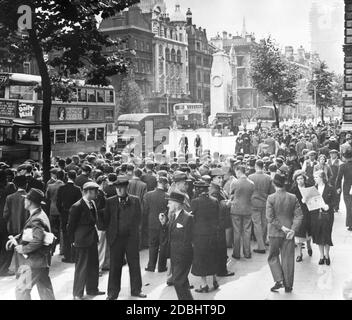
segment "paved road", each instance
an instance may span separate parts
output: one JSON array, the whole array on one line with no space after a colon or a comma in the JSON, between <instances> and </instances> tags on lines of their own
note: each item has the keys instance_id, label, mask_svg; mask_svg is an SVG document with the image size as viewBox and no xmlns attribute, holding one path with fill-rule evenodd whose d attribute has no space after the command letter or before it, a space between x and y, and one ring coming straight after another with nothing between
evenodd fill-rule
<instances>
[{"instance_id":1,"label":"paved road","mask_svg":"<svg viewBox=\"0 0 352 320\"><path fill-rule=\"evenodd\" d=\"M313 245L313 255L310 259L304 251L304 259L302 263L296 263L294 290L291 294L279 293L270 293L269 288L274 284L266 261L267 255L252 254L252 259L248 260L243 258L239 261L230 260L227 267L236 273L234 277L228 278L219 278L220 289L215 292L204 294L194 293L194 299L211 299L239 300L247 299L264 300L281 300L312 299L317 300L332 299L337 300L342 299L342 290L344 283L352 274L352 232L348 232L344 226L345 216L344 212L335 215L335 221L333 233L334 246L331 250L331 266L318 266L319 255L317 246ZM143 282L143 291L148 294L148 299L156 300L160 299L171 300L176 299L175 288L166 286L166 274L144 272L144 268L147 264L148 254L145 249L141 254L141 262ZM56 254L50 271L56 297L61 300L71 299L74 268L74 264L66 264L59 262L61 257ZM15 299L14 291L16 279L12 278L0 278L0 300L9 299ZM128 267L123 267L122 288L119 299L130 299ZM100 278L100 289L105 291L107 286L108 272ZM190 275L190 282L196 287L200 285L199 279ZM38 299L37 289L34 289L32 295L33 299ZM103 295L94 299L106 299ZM227 255L231 256L230 248Z\"/></svg>"}]
</instances>

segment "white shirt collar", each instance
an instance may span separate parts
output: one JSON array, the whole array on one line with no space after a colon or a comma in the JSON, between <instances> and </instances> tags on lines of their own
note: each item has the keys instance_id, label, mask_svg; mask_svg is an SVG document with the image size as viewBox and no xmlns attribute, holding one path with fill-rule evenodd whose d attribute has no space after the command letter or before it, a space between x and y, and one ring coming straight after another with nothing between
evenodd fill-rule
<instances>
[{"instance_id":1,"label":"white shirt collar","mask_svg":"<svg viewBox=\"0 0 352 320\"><path fill-rule=\"evenodd\" d=\"M175 221L177 219L179 215L182 211L182 209L176 212L175 213Z\"/></svg>"}]
</instances>

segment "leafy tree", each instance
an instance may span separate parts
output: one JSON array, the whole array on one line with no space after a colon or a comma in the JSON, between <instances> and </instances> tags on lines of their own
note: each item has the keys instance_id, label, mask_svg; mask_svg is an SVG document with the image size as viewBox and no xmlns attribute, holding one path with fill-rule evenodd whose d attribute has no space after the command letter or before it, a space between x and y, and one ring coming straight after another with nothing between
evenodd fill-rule
<instances>
[{"instance_id":1,"label":"leafy tree","mask_svg":"<svg viewBox=\"0 0 352 320\"><path fill-rule=\"evenodd\" d=\"M324 110L330 107L332 107L333 103L333 94L332 96L333 88L333 80L334 74L328 71L328 67L325 62L321 61L318 66L316 66L313 70L312 78L308 85L308 92L313 98L316 102L317 107L320 108L321 114L321 120L324 124Z\"/></svg>"},{"instance_id":2,"label":"leafy tree","mask_svg":"<svg viewBox=\"0 0 352 320\"><path fill-rule=\"evenodd\" d=\"M268 102L272 103L275 111L276 126L279 127L279 112L278 107L281 105L287 105L296 106L297 82L299 78L298 67L283 58L281 53L278 47L270 36L266 39L261 40L258 45L254 46L251 58L251 75L254 86L265 98Z\"/></svg>"},{"instance_id":3,"label":"leafy tree","mask_svg":"<svg viewBox=\"0 0 352 320\"><path fill-rule=\"evenodd\" d=\"M126 76L122 81L121 86L121 90L119 96L120 103L119 114L134 113L142 112L142 105L143 97L140 89L136 82L130 76Z\"/></svg>"},{"instance_id":4,"label":"leafy tree","mask_svg":"<svg viewBox=\"0 0 352 320\"><path fill-rule=\"evenodd\" d=\"M51 151L50 134L50 113L53 94L62 92L64 99L69 100L69 94L64 90L65 84L60 81L64 78L72 78L78 74L83 75L88 84L105 85L109 84L108 77L118 73L125 73L129 65L124 53L117 50L114 55L106 56L102 53L104 48L119 45L120 40L113 40L98 31L98 23L99 17L104 19L112 16L131 5L140 1L138 0L62 0L58 1L46 0L0 0L0 54L0 65L16 66L32 59L36 60L42 80L43 101L42 116L43 160L44 180L47 181L50 177L50 155ZM25 4L29 5L32 10L32 27L19 33L17 22L20 16L17 12L18 7Z\"/></svg>"}]
</instances>

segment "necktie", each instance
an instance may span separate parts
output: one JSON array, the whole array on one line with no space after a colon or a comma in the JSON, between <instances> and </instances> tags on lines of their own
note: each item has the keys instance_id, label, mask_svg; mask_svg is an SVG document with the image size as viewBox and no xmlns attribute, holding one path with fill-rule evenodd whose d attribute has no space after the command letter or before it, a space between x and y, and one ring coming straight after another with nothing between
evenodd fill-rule
<instances>
[{"instance_id":1,"label":"necktie","mask_svg":"<svg viewBox=\"0 0 352 320\"><path fill-rule=\"evenodd\" d=\"M94 205L92 201L89 201L90 211L94 220L95 220L96 216L96 213Z\"/></svg>"}]
</instances>

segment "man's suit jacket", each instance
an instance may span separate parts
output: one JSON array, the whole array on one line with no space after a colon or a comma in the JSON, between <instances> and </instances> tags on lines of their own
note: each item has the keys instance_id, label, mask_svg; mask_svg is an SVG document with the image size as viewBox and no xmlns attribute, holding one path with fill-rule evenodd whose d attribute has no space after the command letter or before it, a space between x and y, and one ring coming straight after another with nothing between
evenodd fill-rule
<instances>
[{"instance_id":1,"label":"man's suit jacket","mask_svg":"<svg viewBox=\"0 0 352 320\"><path fill-rule=\"evenodd\" d=\"M230 213L233 215L251 215L252 211L252 206L251 199L255 189L254 183L246 177L240 177L233 185L233 192L234 192Z\"/></svg>"},{"instance_id":2,"label":"man's suit jacket","mask_svg":"<svg viewBox=\"0 0 352 320\"><path fill-rule=\"evenodd\" d=\"M60 180L58 180L53 183L48 185L47 188L46 194L47 204L50 205L49 210L50 216L58 216L61 214L60 213L57 206L57 199L58 189L65 184Z\"/></svg>"},{"instance_id":3,"label":"man's suit jacket","mask_svg":"<svg viewBox=\"0 0 352 320\"><path fill-rule=\"evenodd\" d=\"M251 201L254 208L265 208L268 195L275 192L275 190L273 186L271 178L263 172L259 173L258 172L253 174L252 174L248 177L249 179L250 180L254 182L255 189L253 193Z\"/></svg>"},{"instance_id":4,"label":"man's suit jacket","mask_svg":"<svg viewBox=\"0 0 352 320\"><path fill-rule=\"evenodd\" d=\"M23 195L27 195L25 190L20 190L8 196L7 196L4 209L4 213L3 215L5 220L7 224L7 230L10 235L16 235L20 233L23 229L25 223L29 217L29 212L25 209L24 204L25 197L24 199Z\"/></svg>"},{"instance_id":5,"label":"man's suit jacket","mask_svg":"<svg viewBox=\"0 0 352 320\"><path fill-rule=\"evenodd\" d=\"M108 198L115 196L116 196L117 192L116 190L116 186L113 184L108 183L106 186L104 186L103 190L106 195L107 199Z\"/></svg>"},{"instance_id":6,"label":"man's suit jacket","mask_svg":"<svg viewBox=\"0 0 352 320\"><path fill-rule=\"evenodd\" d=\"M148 216L148 225L149 229L161 229L161 224L159 220L159 214L167 211L167 207L168 201L166 198L167 192L158 188L153 191L147 192L144 197L143 202L143 215Z\"/></svg>"},{"instance_id":7,"label":"man's suit jacket","mask_svg":"<svg viewBox=\"0 0 352 320\"><path fill-rule=\"evenodd\" d=\"M350 191L352 184L352 161L350 160L340 165L336 181L336 189L341 189L342 180L343 178L343 194L348 195Z\"/></svg>"},{"instance_id":8,"label":"man's suit jacket","mask_svg":"<svg viewBox=\"0 0 352 320\"><path fill-rule=\"evenodd\" d=\"M157 186L157 180L155 175L151 172L146 172L148 173L143 174L141 178L141 181L145 182L147 186L147 190L148 192L154 190Z\"/></svg>"},{"instance_id":9,"label":"man's suit jacket","mask_svg":"<svg viewBox=\"0 0 352 320\"><path fill-rule=\"evenodd\" d=\"M179 263L192 263L193 253L192 241L193 235L193 219L192 215L182 210L178 216L174 221L170 220L168 222L164 227L167 228L168 234L168 242L171 262L172 264Z\"/></svg>"},{"instance_id":10,"label":"man's suit jacket","mask_svg":"<svg viewBox=\"0 0 352 320\"><path fill-rule=\"evenodd\" d=\"M118 236L129 237L135 239L132 241L138 241L139 227L141 219L141 207L140 202L138 197L130 195L129 194L126 206L124 208L119 202L119 198L116 196L106 199L105 206L105 210L102 212L99 211L98 214L99 224L103 230L107 231L107 241L111 246ZM123 233L122 235L121 230Z\"/></svg>"},{"instance_id":11,"label":"man's suit jacket","mask_svg":"<svg viewBox=\"0 0 352 320\"><path fill-rule=\"evenodd\" d=\"M285 233L280 229L284 226L297 232L302 222L303 218L301 207L297 198L294 194L289 193L284 190L280 190L275 193L268 196L266 207L266 216L268 223L268 235L271 237L286 237Z\"/></svg>"},{"instance_id":12,"label":"man's suit jacket","mask_svg":"<svg viewBox=\"0 0 352 320\"><path fill-rule=\"evenodd\" d=\"M138 178L137 177L133 177L130 181L129 179L128 189L127 190L128 194L133 195L139 197L141 203L143 201L144 195L145 195L147 191L147 187L146 183L145 183Z\"/></svg>"},{"instance_id":13,"label":"man's suit jacket","mask_svg":"<svg viewBox=\"0 0 352 320\"><path fill-rule=\"evenodd\" d=\"M23 251L24 254L28 255L28 259L21 259L24 264L28 265L32 268L45 268L49 267L50 263L50 247L43 244L44 235L44 231L51 232L50 224L49 219L45 212L39 208L31 215L25 223L23 230L31 227L32 231L33 240L29 242L22 241L22 235L20 235L19 243L22 245Z\"/></svg>"},{"instance_id":14,"label":"man's suit jacket","mask_svg":"<svg viewBox=\"0 0 352 320\"><path fill-rule=\"evenodd\" d=\"M69 211L72 205L78 201L82 198L82 193L80 188L73 183L69 182L64 185L60 186L57 193L57 200L56 204L58 211L59 211L62 224L62 227L66 228L67 223L68 221Z\"/></svg>"},{"instance_id":15,"label":"man's suit jacket","mask_svg":"<svg viewBox=\"0 0 352 320\"><path fill-rule=\"evenodd\" d=\"M74 204L73 204L70 210L67 228L67 231L70 237L73 242L75 247L80 248L89 247L98 243L98 236L96 227L97 217L97 213L95 209L95 214L93 214L86 203L83 198Z\"/></svg>"}]
</instances>

